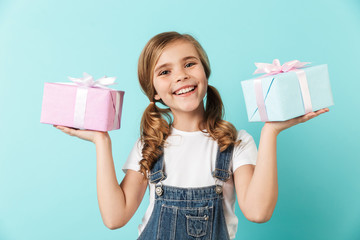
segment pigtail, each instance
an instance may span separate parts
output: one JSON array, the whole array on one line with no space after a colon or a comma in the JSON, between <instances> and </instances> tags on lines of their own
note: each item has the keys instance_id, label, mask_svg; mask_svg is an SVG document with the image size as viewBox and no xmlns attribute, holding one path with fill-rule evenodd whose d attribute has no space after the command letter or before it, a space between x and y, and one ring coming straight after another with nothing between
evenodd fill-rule
<instances>
[{"instance_id":1,"label":"pigtail","mask_svg":"<svg viewBox=\"0 0 360 240\"><path fill-rule=\"evenodd\" d=\"M143 144L142 155L143 159L139 162L140 166L140 171L144 176L146 180L152 167L158 158L162 153L162 151L165 141L169 134L170 130L171 120L171 116L169 115L170 109L162 109L157 107L153 101L145 110L142 117L141 122L140 130L141 134L141 140Z\"/></svg>"},{"instance_id":2,"label":"pigtail","mask_svg":"<svg viewBox=\"0 0 360 240\"><path fill-rule=\"evenodd\" d=\"M212 138L217 141L221 151L223 151L231 145L238 145L242 141L236 141L237 137L237 131L235 127L228 121L222 120L224 116L224 108L222 100L220 95L216 88L210 85L208 85L206 101L205 114L206 123L205 121L205 127L207 131Z\"/></svg>"}]
</instances>

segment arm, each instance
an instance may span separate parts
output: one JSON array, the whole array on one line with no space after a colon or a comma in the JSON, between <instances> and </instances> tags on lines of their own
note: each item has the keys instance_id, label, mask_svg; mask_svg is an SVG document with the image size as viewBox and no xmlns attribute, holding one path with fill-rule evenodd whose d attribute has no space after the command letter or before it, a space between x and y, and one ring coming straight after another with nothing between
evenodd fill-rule
<instances>
[{"instance_id":1,"label":"arm","mask_svg":"<svg viewBox=\"0 0 360 240\"><path fill-rule=\"evenodd\" d=\"M140 173L129 169L119 186L116 177L112 154L111 141L110 137L107 132L103 132L83 130L78 130L61 126L54 126L70 136L75 136L84 140L90 141L94 143L96 147L97 165L97 189L98 201L101 214L104 223L108 228L113 229L119 228L125 225L131 218L139 206L146 191L147 181L143 181L143 175Z\"/></svg>"},{"instance_id":2,"label":"arm","mask_svg":"<svg viewBox=\"0 0 360 240\"><path fill-rule=\"evenodd\" d=\"M252 165L245 165L237 168L234 174L234 179L239 205L245 217L252 222L259 222L259 223L268 221L271 217L277 201L278 191L277 173L276 154L276 141L277 133L266 127L266 123L261 132L257 161L256 166Z\"/></svg>"},{"instance_id":3,"label":"arm","mask_svg":"<svg viewBox=\"0 0 360 240\"><path fill-rule=\"evenodd\" d=\"M99 138L95 141L97 156L97 189L98 201L101 214L104 223L108 228L113 229L119 228L123 226L131 219L141 202L146 191L147 181L143 181L143 176L138 172L129 169L119 187L116 177L111 148L111 141L107 134Z\"/></svg>"},{"instance_id":4,"label":"arm","mask_svg":"<svg viewBox=\"0 0 360 240\"><path fill-rule=\"evenodd\" d=\"M246 218L251 221L260 223L268 221L271 217L276 205L278 194L277 167L276 152L276 145L277 135L282 131L297 124L305 122L325 112L330 111L327 109L323 109L316 112L309 113L309 114L282 122L266 122L261 132L257 161L256 166L250 165L245 165L238 168L234 173L234 179L238 200L239 206Z\"/></svg>"}]
</instances>

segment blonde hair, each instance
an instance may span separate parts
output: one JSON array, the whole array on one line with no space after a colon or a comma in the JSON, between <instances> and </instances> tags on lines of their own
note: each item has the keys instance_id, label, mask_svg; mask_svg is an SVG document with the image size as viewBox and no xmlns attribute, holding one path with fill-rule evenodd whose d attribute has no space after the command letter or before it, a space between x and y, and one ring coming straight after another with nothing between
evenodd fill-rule
<instances>
[{"instance_id":1,"label":"blonde hair","mask_svg":"<svg viewBox=\"0 0 360 240\"><path fill-rule=\"evenodd\" d=\"M153 74L156 63L165 47L169 44L180 40L192 43L198 53L205 72L206 77L208 80L211 72L209 60L206 53L200 44L195 38L188 34L180 34L176 32L165 32L157 35L150 39L145 46L140 55L138 63L138 78L143 91L151 102L144 112L141 121L140 131L141 135L141 141L143 144L142 155L143 159L139 162L140 166L140 171L146 180L152 167L158 158L162 153L165 142L170 133L170 128L172 124L171 112L170 108L160 108L156 106L154 97L156 93L153 83ZM236 141L237 137L237 129L229 122L223 120L224 114L224 107L219 93L215 87L208 85L207 91L204 123L199 123L199 129L203 129L200 125L204 126L206 131L213 139L217 141L221 151L223 151L231 145L238 145L241 141ZM158 101L167 106L162 100Z\"/></svg>"}]
</instances>

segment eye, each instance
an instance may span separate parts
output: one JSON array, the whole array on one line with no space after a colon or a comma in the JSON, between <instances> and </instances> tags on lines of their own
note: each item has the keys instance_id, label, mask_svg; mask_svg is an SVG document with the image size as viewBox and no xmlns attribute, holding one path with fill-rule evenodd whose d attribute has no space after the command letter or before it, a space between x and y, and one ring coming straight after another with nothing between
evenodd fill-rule
<instances>
[{"instance_id":1,"label":"eye","mask_svg":"<svg viewBox=\"0 0 360 240\"><path fill-rule=\"evenodd\" d=\"M192 62L189 63L188 63L184 66L186 67L190 67L196 64Z\"/></svg>"},{"instance_id":2,"label":"eye","mask_svg":"<svg viewBox=\"0 0 360 240\"><path fill-rule=\"evenodd\" d=\"M169 73L169 71L167 70L163 70L165 71L161 71L159 75L165 75Z\"/></svg>"}]
</instances>

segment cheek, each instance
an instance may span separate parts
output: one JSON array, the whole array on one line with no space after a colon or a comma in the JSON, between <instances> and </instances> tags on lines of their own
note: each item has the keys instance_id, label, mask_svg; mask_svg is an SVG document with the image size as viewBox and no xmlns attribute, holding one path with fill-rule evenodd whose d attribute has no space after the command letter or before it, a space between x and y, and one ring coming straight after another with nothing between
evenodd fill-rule
<instances>
[{"instance_id":1,"label":"cheek","mask_svg":"<svg viewBox=\"0 0 360 240\"><path fill-rule=\"evenodd\" d=\"M204 76L204 80L205 78L203 85L203 90L201 95L202 95L204 98L207 92L208 86L208 79L207 81L206 76Z\"/></svg>"},{"instance_id":2,"label":"cheek","mask_svg":"<svg viewBox=\"0 0 360 240\"><path fill-rule=\"evenodd\" d=\"M155 82L154 80L154 87L157 94L161 95L165 93L166 90L167 92L167 87L165 82L160 80L156 80Z\"/></svg>"},{"instance_id":3,"label":"cheek","mask_svg":"<svg viewBox=\"0 0 360 240\"><path fill-rule=\"evenodd\" d=\"M153 80L153 86L156 91L159 89L159 81L157 80Z\"/></svg>"},{"instance_id":4,"label":"cheek","mask_svg":"<svg viewBox=\"0 0 360 240\"><path fill-rule=\"evenodd\" d=\"M204 90L202 94L203 95L203 99L204 98L207 92L208 86L206 83L204 86Z\"/></svg>"}]
</instances>

